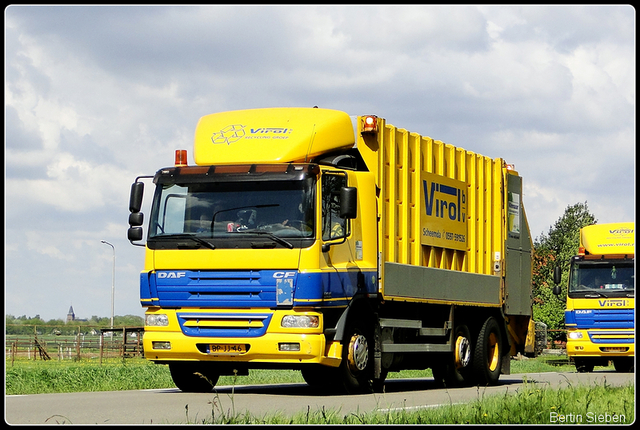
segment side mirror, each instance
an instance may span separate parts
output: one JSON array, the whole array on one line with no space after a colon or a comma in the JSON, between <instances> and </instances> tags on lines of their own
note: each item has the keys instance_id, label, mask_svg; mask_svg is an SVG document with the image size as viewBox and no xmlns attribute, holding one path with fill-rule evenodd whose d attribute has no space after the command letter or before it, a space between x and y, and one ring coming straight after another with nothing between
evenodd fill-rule
<instances>
[{"instance_id":1,"label":"side mirror","mask_svg":"<svg viewBox=\"0 0 640 430\"><path fill-rule=\"evenodd\" d=\"M556 266L554 269L554 283L557 285L561 283L561 279L562 271L560 266Z\"/></svg>"},{"instance_id":2,"label":"side mirror","mask_svg":"<svg viewBox=\"0 0 640 430\"><path fill-rule=\"evenodd\" d=\"M136 213L130 213L129 218L129 225L132 226L142 226L143 224L144 217L143 213L139 212L134 212Z\"/></svg>"},{"instance_id":3,"label":"side mirror","mask_svg":"<svg viewBox=\"0 0 640 430\"><path fill-rule=\"evenodd\" d=\"M144 183L137 180L133 183L131 187L129 208L130 212L129 219L129 223L130 227L127 232L128 239L133 245L140 246L144 246L144 245L133 243L134 242L143 240L143 228L142 228L144 217L143 213L140 212L142 205L144 190Z\"/></svg>"},{"instance_id":4,"label":"side mirror","mask_svg":"<svg viewBox=\"0 0 640 430\"><path fill-rule=\"evenodd\" d=\"M560 287L562 271L560 266L556 266L554 269L554 283L555 285L553 289L553 294L559 296L561 292L561 285Z\"/></svg>"},{"instance_id":5,"label":"side mirror","mask_svg":"<svg viewBox=\"0 0 640 430\"><path fill-rule=\"evenodd\" d=\"M355 219L357 216L357 188L353 187L342 187L340 191L340 217L348 219Z\"/></svg>"},{"instance_id":6,"label":"side mirror","mask_svg":"<svg viewBox=\"0 0 640 430\"><path fill-rule=\"evenodd\" d=\"M136 182L131 185L130 200L129 209L131 213L135 213L140 212L142 205L143 196L144 188L144 182Z\"/></svg>"},{"instance_id":7,"label":"side mirror","mask_svg":"<svg viewBox=\"0 0 640 430\"><path fill-rule=\"evenodd\" d=\"M143 231L142 227L135 226L137 227L130 227L127 232L127 236L129 241L133 242L142 240L143 236Z\"/></svg>"}]
</instances>

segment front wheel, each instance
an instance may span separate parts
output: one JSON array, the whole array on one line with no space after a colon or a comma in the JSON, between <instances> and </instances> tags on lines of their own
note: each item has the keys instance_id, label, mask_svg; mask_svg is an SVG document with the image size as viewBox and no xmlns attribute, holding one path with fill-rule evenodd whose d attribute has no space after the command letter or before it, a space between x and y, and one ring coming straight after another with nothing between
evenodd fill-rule
<instances>
[{"instance_id":1,"label":"front wheel","mask_svg":"<svg viewBox=\"0 0 640 430\"><path fill-rule=\"evenodd\" d=\"M620 358L613 358L613 364L616 372L627 373L634 373L634 361L633 357L622 357Z\"/></svg>"},{"instance_id":2,"label":"front wheel","mask_svg":"<svg viewBox=\"0 0 640 430\"><path fill-rule=\"evenodd\" d=\"M501 371L503 350L502 343L502 335L498 324L494 317L489 317L484 323L479 333L475 348L473 360L473 364L478 384L483 385L493 385L497 383Z\"/></svg>"},{"instance_id":3,"label":"front wheel","mask_svg":"<svg viewBox=\"0 0 640 430\"><path fill-rule=\"evenodd\" d=\"M575 357L574 362L577 372L582 373L589 373L593 371L595 365L593 361L588 359L582 358L576 358Z\"/></svg>"},{"instance_id":4,"label":"front wheel","mask_svg":"<svg viewBox=\"0 0 640 430\"><path fill-rule=\"evenodd\" d=\"M220 374L208 367L196 362L178 362L174 363L170 363L169 367L172 379L177 388L184 392L200 392L198 393L212 392L215 385L218 381Z\"/></svg>"},{"instance_id":5,"label":"front wheel","mask_svg":"<svg viewBox=\"0 0 640 430\"><path fill-rule=\"evenodd\" d=\"M352 394L359 393L371 393L373 389L373 337L369 330L365 330L364 326L356 323L349 326L343 341L343 348L342 361L339 368L339 374L343 387L347 392Z\"/></svg>"},{"instance_id":6,"label":"front wheel","mask_svg":"<svg viewBox=\"0 0 640 430\"><path fill-rule=\"evenodd\" d=\"M338 369L319 365L314 365L303 368L301 371L303 378L308 385L316 389L323 390L330 390L334 387Z\"/></svg>"}]
</instances>

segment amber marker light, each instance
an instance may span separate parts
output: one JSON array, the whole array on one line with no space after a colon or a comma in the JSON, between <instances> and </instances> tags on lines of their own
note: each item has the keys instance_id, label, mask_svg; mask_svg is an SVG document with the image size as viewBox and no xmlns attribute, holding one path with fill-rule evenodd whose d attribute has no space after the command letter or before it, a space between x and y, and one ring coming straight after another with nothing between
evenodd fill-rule
<instances>
[{"instance_id":1,"label":"amber marker light","mask_svg":"<svg viewBox=\"0 0 640 430\"><path fill-rule=\"evenodd\" d=\"M176 150L175 153L175 167L186 167L187 165L187 150Z\"/></svg>"},{"instance_id":2,"label":"amber marker light","mask_svg":"<svg viewBox=\"0 0 640 430\"><path fill-rule=\"evenodd\" d=\"M372 115L368 115L364 117L364 121L363 132L377 132L378 130L378 125L377 116Z\"/></svg>"}]
</instances>

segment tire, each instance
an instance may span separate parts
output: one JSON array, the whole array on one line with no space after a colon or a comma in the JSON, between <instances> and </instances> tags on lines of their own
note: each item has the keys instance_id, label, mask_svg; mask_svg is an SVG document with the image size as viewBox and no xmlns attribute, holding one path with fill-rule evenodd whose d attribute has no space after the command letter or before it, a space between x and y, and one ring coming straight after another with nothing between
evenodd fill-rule
<instances>
[{"instance_id":1,"label":"tire","mask_svg":"<svg viewBox=\"0 0 640 430\"><path fill-rule=\"evenodd\" d=\"M218 381L220 375L211 369L196 362L182 362L178 363L170 363L169 367L172 379L177 388L184 392L194 392L201 393L212 392L215 385Z\"/></svg>"},{"instance_id":2,"label":"tire","mask_svg":"<svg viewBox=\"0 0 640 430\"><path fill-rule=\"evenodd\" d=\"M616 372L625 373L634 373L634 357L621 357L619 358L613 358L613 364Z\"/></svg>"},{"instance_id":3,"label":"tire","mask_svg":"<svg viewBox=\"0 0 640 430\"><path fill-rule=\"evenodd\" d=\"M378 393L383 393L385 389L385 381L388 373L389 372L383 369L380 378L376 379L373 379L372 384L372 388L373 392Z\"/></svg>"},{"instance_id":4,"label":"tire","mask_svg":"<svg viewBox=\"0 0 640 430\"><path fill-rule=\"evenodd\" d=\"M374 346L372 333L364 327L365 322L359 323L349 324L343 339L342 361L338 369L339 378L343 388L348 394L369 393L373 392L373 358Z\"/></svg>"},{"instance_id":5,"label":"tire","mask_svg":"<svg viewBox=\"0 0 640 430\"><path fill-rule=\"evenodd\" d=\"M474 349L473 364L474 371L478 385L495 385L498 381L501 372L503 353L502 335L498 324L494 317L489 317L484 323L479 333L477 341Z\"/></svg>"},{"instance_id":6,"label":"tire","mask_svg":"<svg viewBox=\"0 0 640 430\"><path fill-rule=\"evenodd\" d=\"M301 372L303 378L307 384L311 387L322 390L330 390L335 388L335 382L338 376L338 368L334 368L318 365L313 365L302 369Z\"/></svg>"},{"instance_id":7,"label":"tire","mask_svg":"<svg viewBox=\"0 0 640 430\"><path fill-rule=\"evenodd\" d=\"M473 385L474 381L472 357L473 355L473 345L470 331L466 325L458 325L455 331L454 340L454 349L453 354L446 363L436 366L432 369L434 377L438 385L446 387L457 387Z\"/></svg>"},{"instance_id":8,"label":"tire","mask_svg":"<svg viewBox=\"0 0 640 430\"><path fill-rule=\"evenodd\" d=\"M590 359L579 358L575 358L574 361L577 372L582 373L589 373L593 371L594 367L594 362L589 360Z\"/></svg>"}]
</instances>

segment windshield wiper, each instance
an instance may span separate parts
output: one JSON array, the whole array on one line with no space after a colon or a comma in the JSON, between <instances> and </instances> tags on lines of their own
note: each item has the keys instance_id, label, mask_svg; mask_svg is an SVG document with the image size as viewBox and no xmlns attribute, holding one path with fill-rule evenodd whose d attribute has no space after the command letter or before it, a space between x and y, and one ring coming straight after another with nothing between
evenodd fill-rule
<instances>
[{"instance_id":1,"label":"windshield wiper","mask_svg":"<svg viewBox=\"0 0 640 430\"><path fill-rule=\"evenodd\" d=\"M290 249L294 249L294 245L282 238L270 232L260 230L256 230L248 231L246 230L236 231L235 234L241 233L240 234L249 234L265 235L284 246Z\"/></svg>"},{"instance_id":2,"label":"windshield wiper","mask_svg":"<svg viewBox=\"0 0 640 430\"><path fill-rule=\"evenodd\" d=\"M604 298L608 298L609 296L605 294L598 291L589 291L591 292L586 292L584 295L585 298L596 298L600 297Z\"/></svg>"},{"instance_id":3,"label":"windshield wiper","mask_svg":"<svg viewBox=\"0 0 640 430\"><path fill-rule=\"evenodd\" d=\"M169 238L185 239L190 239L213 250L217 249L216 248L213 244L199 237L192 234L184 233L180 234L173 234L164 236L164 237Z\"/></svg>"}]
</instances>

